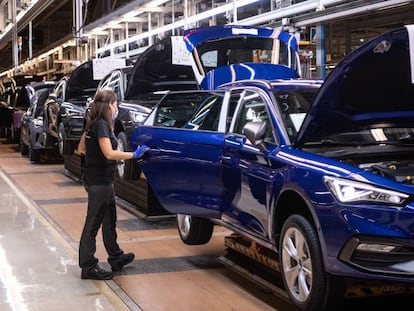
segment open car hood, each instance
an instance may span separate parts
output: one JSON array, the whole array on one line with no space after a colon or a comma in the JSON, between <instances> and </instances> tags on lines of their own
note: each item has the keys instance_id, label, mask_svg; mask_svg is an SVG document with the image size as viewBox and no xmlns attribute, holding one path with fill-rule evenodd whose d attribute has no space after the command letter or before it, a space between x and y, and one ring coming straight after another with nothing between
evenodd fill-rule
<instances>
[{"instance_id":1,"label":"open car hood","mask_svg":"<svg viewBox=\"0 0 414 311\"><path fill-rule=\"evenodd\" d=\"M93 75L93 67L92 61L87 61L76 68L72 73L68 81L66 92L66 100L70 100L81 97L86 97L93 96L99 83L99 80L94 80Z\"/></svg>"},{"instance_id":2,"label":"open car hood","mask_svg":"<svg viewBox=\"0 0 414 311\"><path fill-rule=\"evenodd\" d=\"M202 89L214 89L225 83L248 79L264 79L268 80L279 79L286 79L299 78L298 72L286 66L266 63L243 63L241 64L234 64L227 66L222 66L208 72L200 84Z\"/></svg>"},{"instance_id":3,"label":"open car hood","mask_svg":"<svg viewBox=\"0 0 414 311\"><path fill-rule=\"evenodd\" d=\"M184 39L187 45L187 49L191 52L201 43L205 41L217 39L222 39L232 37L238 37L240 36L251 37L270 38L277 39L283 42L293 50L297 51L298 47L296 37L286 32L271 28L234 25L226 25L224 26L213 26L201 28L197 28L186 30L184 33Z\"/></svg>"},{"instance_id":4,"label":"open car hood","mask_svg":"<svg viewBox=\"0 0 414 311\"><path fill-rule=\"evenodd\" d=\"M413 103L414 93L414 25L410 25L384 34L368 42L345 57L329 75L319 91L301 127L294 145L299 146L309 142L318 142L333 135L354 130L387 127L414 127L414 107Z\"/></svg>"}]
</instances>

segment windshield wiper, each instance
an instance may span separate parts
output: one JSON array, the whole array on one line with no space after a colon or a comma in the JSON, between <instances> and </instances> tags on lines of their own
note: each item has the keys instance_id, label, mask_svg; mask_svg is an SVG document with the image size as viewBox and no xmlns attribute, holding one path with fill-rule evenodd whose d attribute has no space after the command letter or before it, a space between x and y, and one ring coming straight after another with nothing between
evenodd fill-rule
<instances>
[{"instance_id":1,"label":"windshield wiper","mask_svg":"<svg viewBox=\"0 0 414 311\"><path fill-rule=\"evenodd\" d=\"M353 141L349 142L344 142L331 140L329 139L324 139L320 141L308 142L304 143L304 146L334 146L332 147L339 146L359 146L360 144L360 142Z\"/></svg>"},{"instance_id":2,"label":"windshield wiper","mask_svg":"<svg viewBox=\"0 0 414 311\"><path fill-rule=\"evenodd\" d=\"M333 147L338 146L347 147L347 146L351 147L355 147L360 146L360 147L367 146L393 145L400 146L410 146L414 147L414 138L412 137L406 138L408 137L404 137L397 140L387 141L345 141L345 142L330 140L329 139L316 142L305 142L304 146L312 147L323 146L331 146Z\"/></svg>"}]
</instances>

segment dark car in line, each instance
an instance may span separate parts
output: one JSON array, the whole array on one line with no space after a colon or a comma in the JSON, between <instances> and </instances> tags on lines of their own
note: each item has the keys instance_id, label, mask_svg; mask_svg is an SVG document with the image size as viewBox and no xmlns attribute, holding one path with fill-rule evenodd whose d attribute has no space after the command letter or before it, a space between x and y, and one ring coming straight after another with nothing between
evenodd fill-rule
<instances>
[{"instance_id":1,"label":"dark car in line","mask_svg":"<svg viewBox=\"0 0 414 311\"><path fill-rule=\"evenodd\" d=\"M211 239L214 224L223 226L273 253L288 296L299 310L335 310L347 294L348 285L358 282L372 294L376 288L398 288L400 293L412 293L414 280L414 125L414 61L413 52L414 25L409 25L374 38L345 57L322 84L298 79L282 80L250 80L232 82L219 87L210 95L218 98L206 109L202 104L182 127L171 126L177 118L170 110L163 109L163 103L173 108L167 97L160 102L142 126L136 128L131 138L133 148L144 143L151 148L140 164L147 181L161 204L167 211L177 215L178 233L186 244L204 244ZM177 92L174 97L185 97L187 92Z\"/></svg>"},{"instance_id":2,"label":"dark car in line","mask_svg":"<svg viewBox=\"0 0 414 311\"><path fill-rule=\"evenodd\" d=\"M18 138L19 142L19 147L22 153L26 153L27 154L29 150L28 145L26 140L22 137L21 132L27 130L23 128L23 119L25 114L27 117L27 112L30 111L31 107L36 106L39 99L43 93L49 94L51 90L56 86L56 82L52 81L43 81L39 82L32 82L21 88L18 92L16 98L16 108L14 111L12 116L13 120L13 135L14 139ZM47 95L43 95L43 99L44 97ZM26 135L27 133L22 134Z\"/></svg>"},{"instance_id":3,"label":"dark car in line","mask_svg":"<svg viewBox=\"0 0 414 311\"><path fill-rule=\"evenodd\" d=\"M44 89L35 96L32 99L29 107L26 112L22 115L20 139L19 147L21 155L25 156L29 156L30 161L35 162L40 161L41 151L43 148L41 144L44 142L43 136L44 128L43 130L45 111L45 104L47 100L52 89L50 88Z\"/></svg>"},{"instance_id":4,"label":"dark car in line","mask_svg":"<svg viewBox=\"0 0 414 311\"><path fill-rule=\"evenodd\" d=\"M2 99L2 103L0 106L0 137L6 137L9 142L19 142L19 138L21 118L22 113L28 108L28 104L26 90L21 88L32 82L39 82L43 80L42 76L34 75L28 75L18 74L2 82L0 89L0 96ZM22 93L19 100L19 93L22 89Z\"/></svg>"},{"instance_id":5,"label":"dark car in line","mask_svg":"<svg viewBox=\"0 0 414 311\"><path fill-rule=\"evenodd\" d=\"M95 93L99 80L93 80L92 62L89 61L82 64L75 69L70 76L66 76L61 79L54 90L50 95L46 105L46 110L44 132L45 141L44 146L53 149L58 149L61 155L71 153L74 149L82 133L85 108L87 100ZM51 144L46 144L46 140L50 140Z\"/></svg>"}]
</instances>

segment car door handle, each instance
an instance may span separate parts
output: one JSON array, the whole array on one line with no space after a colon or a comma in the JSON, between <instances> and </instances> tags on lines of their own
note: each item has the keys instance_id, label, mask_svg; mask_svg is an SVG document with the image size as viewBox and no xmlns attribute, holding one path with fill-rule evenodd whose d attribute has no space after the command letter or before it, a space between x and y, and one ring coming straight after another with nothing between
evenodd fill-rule
<instances>
[{"instance_id":1,"label":"car door handle","mask_svg":"<svg viewBox=\"0 0 414 311\"><path fill-rule=\"evenodd\" d=\"M151 148L146 152L152 155L159 154L161 153L161 148L157 147L155 148Z\"/></svg>"}]
</instances>

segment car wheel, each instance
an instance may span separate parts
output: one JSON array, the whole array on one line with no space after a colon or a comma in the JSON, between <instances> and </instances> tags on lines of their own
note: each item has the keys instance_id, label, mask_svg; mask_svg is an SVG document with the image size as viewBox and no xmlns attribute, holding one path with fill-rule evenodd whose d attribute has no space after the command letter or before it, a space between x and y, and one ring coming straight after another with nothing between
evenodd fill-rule
<instances>
[{"instance_id":1,"label":"car wheel","mask_svg":"<svg viewBox=\"0 0 414 311\"><path fill-rule=\"evenodd\" d=\"M31 162L35 162L36 163L40 161L40 155L41 155L39 150L31 149L33 148L29 147L29 159Z\"/></svg>"},{"instance_id":2,"label":"car wheel","mask_svg":"<svg viewBox=\"0 0 414 311\"><path fill-rule=\"evenodd\" d=\"M189 215L177 214L177 225L179 234L181 239L185 244L190 245L198 245L205 244L210 241L213 232L214 226L212 222L207 219L196 217Z\"/></svg>"},{"instance_id":3,"label":"car wheel","mask_svg":"<svg viewBox=\"0 0 414 311\"><path fill-rule=\"evenodd\" d=\"M127 180L138 179L141 173L139 165L138 165L136 160L122 160L117 162L117 170L118 176L122 179ZM130 151L128 147L128 144L126 136L124 132L120 132L117 136L118 143L118 147L117 149L121 151Z\"/></svg>"},{"instance_id":4,"label":"car wheel","mask_svg":"<svg viewBox=\"0 0 414 311\"><path fill-rule=\"evenodd\" d=\"M318 237L315 230L308 220L300 215L292 215L286 221L283 226L280 238L280 265L282 278L287 292L292 302L301 310L313 311L329 310L343 299L345 287L342 279L332 276L325 272Z\"/></svg>"},{"instance_id":5,"label":"car wheel","mask_svg":"<svg viewBox=\"0 0 414 311\"><path fill-rule=\"evenodd\" d=\"M60 155L69 155L73 154L74 150L74 146L72 142L66 140L66 136L65 129L63 123L59 123L58 130L58 147Z\"/></svg>"}]
</instances>

